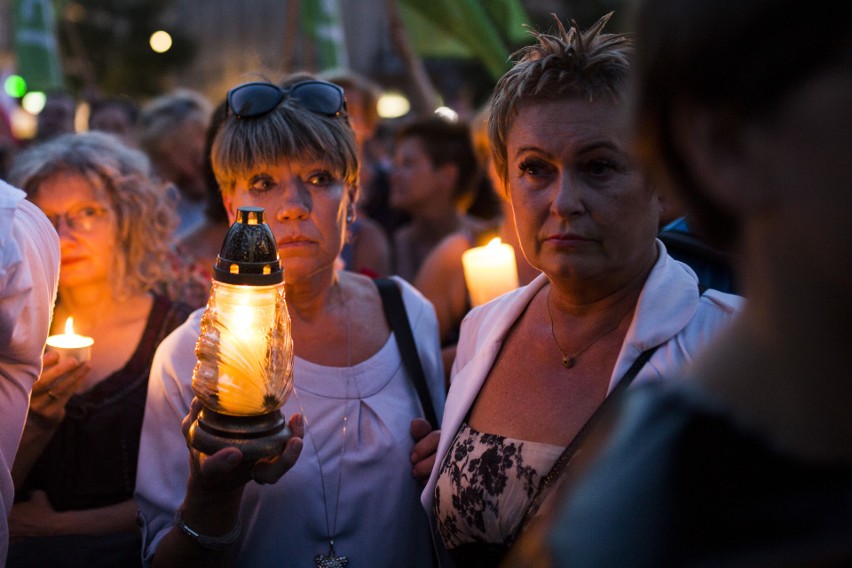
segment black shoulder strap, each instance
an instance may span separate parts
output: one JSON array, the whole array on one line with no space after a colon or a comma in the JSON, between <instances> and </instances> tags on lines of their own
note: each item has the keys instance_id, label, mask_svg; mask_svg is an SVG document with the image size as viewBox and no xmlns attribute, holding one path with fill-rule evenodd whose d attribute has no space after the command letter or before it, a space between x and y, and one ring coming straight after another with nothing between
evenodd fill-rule
<instances>
[{"instance_id":1,"label":"black shoulder strap","mask_svg":"<svg viewBox=\"0 0 852 568\"><path fill-rule=\"evenodd\" d=\"M403 362L416 388L426 418L435 430L440 427L426 383L425 376L413 337L409 321L398 285L392 279L380 278L374 280L382 299L385 315L390 326L395 335Z\"/></svg>"},{"instance_id":2,"label":"black shoulder strap","mask_svg":"<svg viewBox=\"0 0 852 568\"><path fill-rule=\"evenodd\" d=\"M523 520L515 537L520 533L537 511L540 506L546 490L563 472L582 444L593 429L602 418L605 412L617 402L647 362L661 345L657 345L641 353L614 388L590 417L558 458L551 469L541 480L536 492L526 510Z\"/></svg>"}]
</instances>

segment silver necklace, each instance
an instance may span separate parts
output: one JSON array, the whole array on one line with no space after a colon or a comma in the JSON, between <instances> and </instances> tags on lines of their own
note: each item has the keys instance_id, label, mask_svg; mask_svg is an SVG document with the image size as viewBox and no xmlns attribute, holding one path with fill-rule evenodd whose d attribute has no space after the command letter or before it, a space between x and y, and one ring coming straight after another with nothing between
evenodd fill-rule
<instances>
[{"instance_id":1,"label":"silver necklace","mask_svg":"<svg viewBox=\"0 0 852 568\"><path fill-rule=\"evenodd\" d=\"M626 315L621 318L614 326L595 338L584 347L572 355L568 354L562 350L557 340L554 327L554 321L551 313L550 300L550 294L551 288L548 287L546 302L548 318L549 318L552 338L555 345L562 357L562 364L566 369L570 369L576 365L578 357L596 343L616 330L620 325Z\"/></svg>"},{"instance_id":2,"label":"silver necklace","mask_svg":"<svg viewBox=\"0 0 852 568\"><path fill-rule=\"evenodd\" d=\"M344 414L343 419L338 476L334 514L330 523L327 501L326 487L323 469L317 446L306 419L305 428L316 456L319 471L322 490L326 529L329 543L328 553L317 553L314 557L316 568L346 568L349 562L348 557L337 554L334 545L334 537L336 533L341 487L342 483L343 461L345 453L345 445L348 428L348 415ZM340 293L344 308L346 317L347 369L351 367L350 321L346 299L341 285L337 282L338 289ZM303 417L305 415L300 401L297 394L296 399ZM347 377L347 395L344 399L348 401L348 389L349 381Z\"/></svg>"}]
</instances>

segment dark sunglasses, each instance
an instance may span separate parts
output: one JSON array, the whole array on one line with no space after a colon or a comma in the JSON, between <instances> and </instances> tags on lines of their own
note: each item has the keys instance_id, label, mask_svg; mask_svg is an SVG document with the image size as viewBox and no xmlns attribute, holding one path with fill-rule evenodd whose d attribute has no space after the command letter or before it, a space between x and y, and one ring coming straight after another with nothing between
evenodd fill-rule
<instances>
[{"instance_id":1,"label":"dark sunglasses","mask_svg":"<svg viewBox=\"0 0 852 568\"><path fill-rule=\"evenodd\" d=\"M317 80L311 80L298 83L286 88L267 82L253 82L240 85L228 91L227 98L228 111L238 118L252 118L261 116L272 111L287 97L295 99L302 107L311 112L330 117L338 116L346 108L343 88L335 84Z\"/></svg>"}]
</instances>

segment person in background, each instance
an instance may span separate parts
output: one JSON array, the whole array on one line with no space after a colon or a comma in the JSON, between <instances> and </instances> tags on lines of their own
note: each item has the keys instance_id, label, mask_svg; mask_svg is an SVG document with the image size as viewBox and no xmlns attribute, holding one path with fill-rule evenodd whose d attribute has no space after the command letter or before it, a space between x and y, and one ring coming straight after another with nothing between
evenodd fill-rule
<instances>
[{"instance_id":1,"label":"person in background","mask_svg":"<svg viewBox=\"0 0 852 568\"><path fill-rule=\"evenodd\" d=\"M150 101L142 107L138 124L137 136L140 146L150 157L156 174L164 181L173 183L179 194L178 208L179 224L174 235L177 240L203 222L206 203L205 197L207 189L204 171L205 136L211 119L212 107L209 101L200 93L187 89L178 89Z\"/></svg>"},{"instance_id":2,"label":"person in background","mask_svg":"<svg viewBox=\"0 0 852 568\"><path fill-rule=\"evenodd\" d=\"M492 222L484 224L475 234L465 230L454 232L443 239L425 259L414 284L434 306L438 317L445 371L448 379L454 358L461 322L472 306L466 283L462 262L462 254L473 246L485 246L491 239L498 237L504 242L512 245L515 253L519 284L523 286L532 281L540 273L526 261L520 248L509 201L505 197L503 183L494 167L488 140L487 123L490 107L485 107L477 115L472 123L473 142L480 168L488 173L485 179L490 185L490 191L499 196L501 215Z\"/></svg>"},{"instance_id":3,"label":"person in background","mask_svg":"<svg viewBox=\"0 0 852 568\"><path fill-rule=\"evenodd\" d=\"M152 370L140 451L140 469L136 492L144 538L144 562L156 566L264 565L341 566L345 556L352 566L432 566L432 545L427 518L418 500L439 437L422 417L422 403L401 359L396 336L389 329L376 283L366 276L337 268L337 260L354 216L358 185L358 160L354 134L348 123L342 88L302 73L277 83L248 83L229 90L227 112L213 144L212 163L231 220L242 206L262 207L278 244L294 346L293 392L282 408L294 433L280 456L245 464L240 449L229 447L208 456L187 448L185 437L200 408L191 388L202 310L197 311L161 344ZM402 279L394 278L410 321L430 398L439 416L443 407L444 391L436 318L430 303Z\"/></svg>"},{"instance_id":4,"label":"person in background","mask_svg":"<svg viewBox=\"0 0 852 568\"><path fill-rule=\"evenodd\" d=\"M529 284L470 311L462 324L434 468L423 494L423 505L433 516L439 541L459 566L497 566L572 469L571 463L608 399L631 385L660 381L694 358L729 323L741 305L741 298L709 290L702 294L693 270L669 257L657 238L659 204L655 189L634 165L625 124L620 120L629 83L631 44L627 36L602 32L611 13L582 33L573 22L568 31L555 16L556 33L534 33L535 43L518 51L513 67L497 82L488 126L493 158L515 220L520 246L529 264L543 272Z\"/></svg>"},{"instance_id":5,"label":"person in background","mask_svg":"<svg viewBox=\"0 0 852 568\"><path fill-rule=\"evenodd\" d=\"M346 102L351 126L355 134L360 166L360 190L359 205L356 209L356 217L350 228L349 238L341 253L345 268L371 276L388 276L391 271L391 253L389 240L382 226L368 215L360 204L382 181L376 177L381 175L375 164L365 162L364 149L366 142L374 135L380 119L377 107L380 88L366 77L348 70L333 70L320 74L319 78L340 85L346 94Z\"/></svg>"},{"instance_id":6,"label":"person in background","mask_svg":"<svg viewBox=\"0 0 852 568\"><path fill-rule=\"evenodd\" d=\"M89 109L88 127L90 131L99 131L113 134L129 147L139 146L136 139L136 127L139 116L139 105L128 96L113 96L96 99L90 102Z\"/></svg>"},{"instance_id":7,"label":"person in background","mask_svg":"<svg viewBox=\"0 0 852 568\"><path fill-rule=\"evenodd\" d=\"M480 172L472 144L469 126L462 122L455 122L436 116L405 123L396 134L393 169L391 175L391 205L408 213L412 219L395 231L393 238L395 272L404 279L414 281L426 257L443 238L456 231L476 232L485 222L463 213L469 205L474 185L478 180Z\"/></svg>"},{"instance_id":8,"label":"person in background","mask_svg":"<svg viewBox=\"0 0 852 568\"><path fill-rule=\"evenodd\" d=\"M67 91L55 90L46 93L44 106L36 118L36 130L33 142L38 143L45 141L60 135L75 132L75 121L77 102L73 95Z\"/></svg>"},{"instance_id":9,"label":"person in background","mask_svg":"<svg viewBox=\"0 0 852 568\"><path fill-rule=\"evenodd\" d=\"M33 204L25 200L25 193L0 180L0 566L6 566L9 532L7 518L12 508L14 497L14 487L11 470L26 418L30 392L42 369L42 354L50 325L57 287L60 261L59 242L55 232L44 214Z\"/></svg>"},{"instance_id":10,"label":"person in background","mask_svg":"<svg viewBox=\"0 0 852 568\"><path fill-rule=\"evenodd\" d=\"M148 292L164 276L161 271L176 220L173 205L164 198L161 185L152 180L149 160L141 151L128 149L110 134L91 132L63 135L23 151L15 159L9 176L49 218L60 238L61 276L52 333L63 333L67 319L73 317L74 332L94 338L90 362L81 362L49 352L44 355L44 368L32 393L29 413L12 473L18 493L9 521L12 542L6 566L123 566L138 562L140 543L133 498L140 430L152 357L159 341L187 317L191 309Z\"/></svg>"},{"instance_id":11,"label":"person in background","mask_svg":"<svg viewBox=\"0 0 852 568\"><path fill-rule=\"evenodd\" d=\"M214 139L219 127L226 117L226 101L223 100L213 111L205 139L204 162L204 176L206 191L206 204L203 221L176 242L172 259L174 278L168 283L167 290L169 297L175 298L196 308L205 306L209 295L214 266L230 225L227 212L222 201L222 195L212 167L211 152Z\"/></svg>"},{"instance_id":12,"label":"person in background","mask_svg":"<svg viewBox=\"0 0 852 568\"><path fill-rule=\"evenodd\" d=\"M570 492L544 542L555 566L852 566L852 342L852 160L852 4L820 0L804 4L793 0L720 2L713 0L642 0L636 11L637 82L633 116L639 152L656 182L678 193L711 237L738 254L737 274L749 302L728 333L667 388L639 389L628 396L604 448ZM541 554L525 565L544 565Z\"/></svg>"}]
</instances>

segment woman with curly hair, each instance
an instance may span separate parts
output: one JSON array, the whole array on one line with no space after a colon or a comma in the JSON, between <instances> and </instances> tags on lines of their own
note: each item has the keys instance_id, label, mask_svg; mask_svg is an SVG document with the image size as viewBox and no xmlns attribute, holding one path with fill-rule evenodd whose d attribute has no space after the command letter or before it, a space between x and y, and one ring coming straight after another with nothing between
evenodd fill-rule
<instances>
[{"instance_id":1,"label":"woman with curly hair","mask_svg":"<svg viewBox=\"0 0 852 568\"><path fill-rule=\"evenodd\" d=\"M79 135L65 135L18 154L9 176L50 219L60 238L61 270L52 333L60 333L71 316L75 332L94 338L90 362L80 362L51 353L44 354L44 369L32 392L29 415L13 471L18 497L10 518L11 546L7 565L124 566L137 561L141 547L136 524L136 505L133 499L140 432L152 357L159 342L188 316L190 308L149 292L164 276L165 258L177 218L162 186L151 177L150 163L142 152L127 148L111 135L93 132Z\"/></svg>"}]
</instances>

